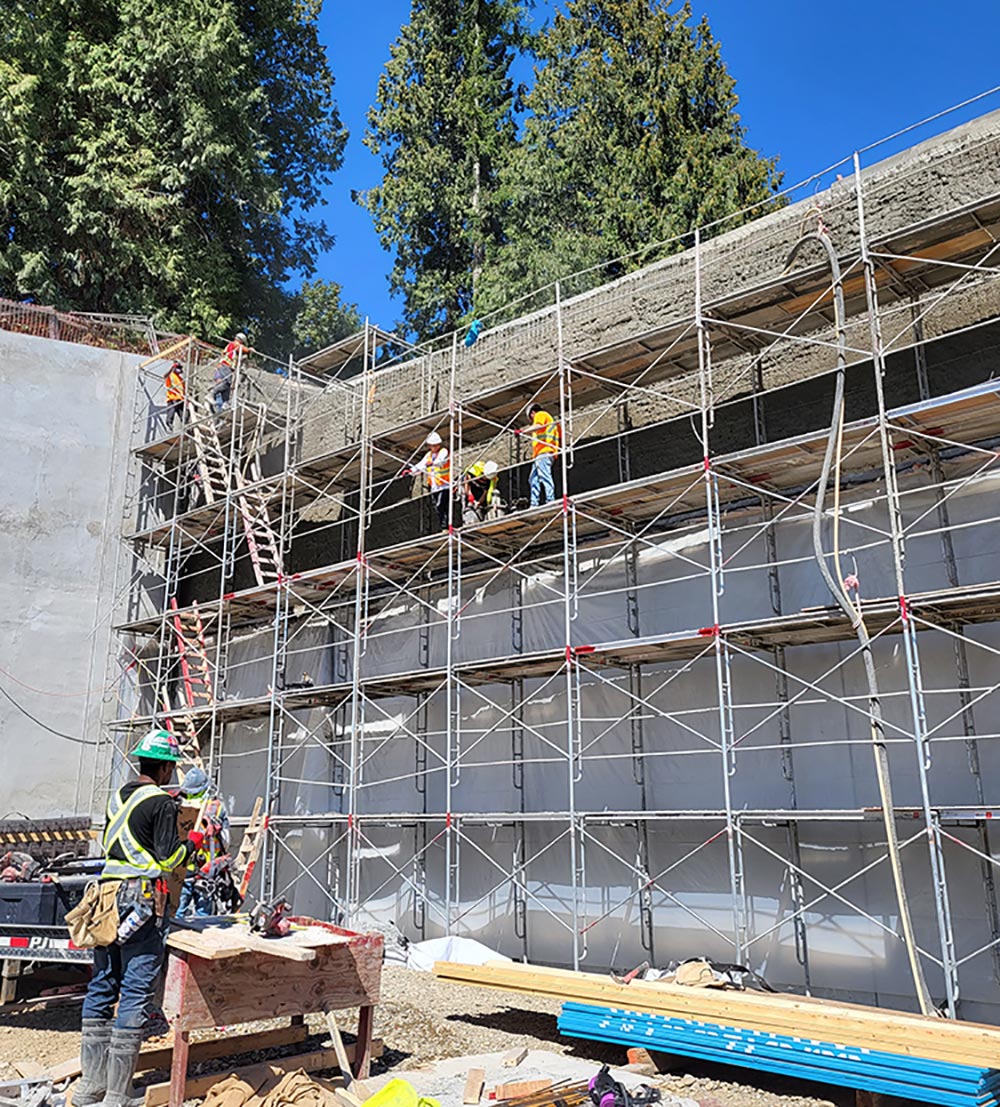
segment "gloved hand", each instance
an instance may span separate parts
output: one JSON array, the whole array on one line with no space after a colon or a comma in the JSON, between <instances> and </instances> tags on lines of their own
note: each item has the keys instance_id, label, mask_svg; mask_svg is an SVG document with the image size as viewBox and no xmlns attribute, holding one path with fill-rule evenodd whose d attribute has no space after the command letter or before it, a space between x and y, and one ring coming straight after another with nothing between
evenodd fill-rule
<instances>
[{"instance_id":1,"label":"gloved hand","mask_svg":"<svg viewBox=\"0 0 1000 1107\"><path fill-rule=\"evenodd\" d=\"M193 845L195 850L201 850L204 845L206 834L200 830L192 829L187 833L187 841Z\"/></svg>"}]
</instances>

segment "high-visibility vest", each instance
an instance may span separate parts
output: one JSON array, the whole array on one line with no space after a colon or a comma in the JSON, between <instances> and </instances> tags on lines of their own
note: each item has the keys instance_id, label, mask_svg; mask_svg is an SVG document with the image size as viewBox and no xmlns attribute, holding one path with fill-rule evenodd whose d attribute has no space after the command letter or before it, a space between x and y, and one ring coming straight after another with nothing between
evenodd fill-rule
<instances>
[{"instance_id":1,"label":"high-visibility vest","mask_svg":"<svg viewBox=\"0 0 1000 1107\"><path fill-rule=\"evenodd\" d=\"M428 485L433 490L447 487L450 483L450 476L451 460L448 450L442 446L434 456L429 450L423 460L422 464L427 476Z\"/></svg>"},{"instance_id":2,"label":"high-visibility vest","mask_svg":"<svg viewBox=\"0 0 1000 1107\"><path fill-rule=\"evenodd\" d=\"M175 370L170 370L166 376L166 396L167 402L179 402L184 400L185 394L185 386L182 376Z\"/></svg>"},{"instance_id":3,"label":"high-visibility vest","mask_svg":"<svg viewBox=\"0 0 1000 1107\"><path fill-rule=\"evenodd\" d=\"M101 876L105 878L124 879L135 877L157 878L176 867L185 857L185 848L179 845L176 855L162 862L138 842L129 824L129 820L140 804L146 800L163 794L162 789L154 785L140 785L127 799L123 799L121 790L115 793L108 804L107 823L102 843L106 861ZM116 843L119 847L125 860L109 857L111 847Z\"/></svg>"},{"instance_id":4,"label":"high-visibility vest","mask_svg":"<svg viewBox=\"0 0 1000 1107\"><path fill-rule=\"evenodd\" d=\"M545 454L557 454L559 450L561 439L560 427L548 412L540 411L533 416L533 427L540 428L533 431L533 447L532 458Z\"/></svg>"},{"instance_id":5,"label":"high-visibility vest","mask_svg":"<svg viewBox=\"0 0 1000 1107\"><path fill-rule=\"evenodd\" d=\"M466 476L472 480L480 480L486 477L484 462L475 462L466 469ZM489 479L489 485L485 497L485 504L490 505L497 487L498 479L496 474Z\"/></svg>"},{"instance_id":6,"label":"high-visibility vest","mask_svg":"<svg viewBox=\"0 0 1000 1107\"><path fill-rule=\"evenodd\" d=\"M221 360L223 364L231 368L236 364L239 354L245 351L245 347L240 343L234 340L228 343Z\"/></svg>"}]
</instances>

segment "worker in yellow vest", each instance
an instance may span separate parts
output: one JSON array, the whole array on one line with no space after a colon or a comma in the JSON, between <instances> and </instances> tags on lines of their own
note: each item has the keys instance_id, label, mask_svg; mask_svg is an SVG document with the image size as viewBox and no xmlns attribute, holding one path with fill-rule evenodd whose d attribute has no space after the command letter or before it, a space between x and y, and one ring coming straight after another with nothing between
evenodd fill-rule
<instances>
[{"instance_id":1,"label":"worker in yellow vest","mask_svg":"<svg viewBox=\"0 0 1000 1107\"><path fill-rule=\"evenodd\" d=\"M493 507L499 500L497 489L499 465L493 460L479 460L466 468L464 475L465 506L464 513L468 514L468 522L484 521L490 514Z\"/></svg>"},{"instance_id":2,"label":"worker in yellow vest","mask_svg":"<svg viewBox=\"0 0 1000 1107\"><path fill-rule=\"evenodd\" d=\"M183 426L185 415L185 404L186 388L181 363L174 361L164 375L166 394L166 418L167 428L171 429L178 418Z\"/></svg>"},{"instance_id":3,"label":"worker in yellow vest","mask_svg":"<svg viewBox=\"0 0 1000 1107\"><path fill-rule=\"evenodd\" d=\"M412 468L411 472L425 475L440 526L445 530L449 525L449 507L452 492L451 477L451 460L449 450L443 444L441 436L436 432L432 432L426 437L427 454Z\"/></svg>"},{"instance_id":4,"label":"worker in yellow vest","mask_svg":"<svg viewBox=\"0 0 1000 1107\"><path fill-rule=\"evenodd\" d=\"M205 845L205 835L199 828L189 832L185 843L180 840L177 827L178 801L165 791L180 757L178 743L170 731L150 730L131 754L138 759L139 775L111 796L103 839L105 862L99 881L115 885L119 920L116 941L94 947L93 971L82 1010L81 1079L73 1094L75 1107L131 1107L144 1101L136 1097L132 1084L143 1035L146 1010L153 1000L164 961L167 903L164 876L189 861Z\"/></svg>"},{"instance_id":5,"label":"worker in yellow vest","mask_svg":"<svg viewBox=\"0 0 1000 1107\"><path fill-rule=\"evenodd\" d=\"M554 458L558 455L561 444L561 433L559 425L550 414L537 404L532 404L528 411L531 422L528 426L519 429L516 433L532 436L532 465L529 476L530 506L534 507L548 502L554 499L555 493L552 469Z\"/></svg>"}]
</instances>

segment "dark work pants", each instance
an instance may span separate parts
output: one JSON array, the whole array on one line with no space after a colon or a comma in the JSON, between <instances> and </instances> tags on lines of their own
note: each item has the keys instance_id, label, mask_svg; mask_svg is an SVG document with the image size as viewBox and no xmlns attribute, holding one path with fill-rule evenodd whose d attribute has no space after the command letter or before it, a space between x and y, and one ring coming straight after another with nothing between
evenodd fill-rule
<instances>
[{"instance_id":1,"label":"dark work pants","mask_svg":"<svg viewBox=\"0 0 1000 1107\"><path fill-rule=\"evenodd\" d=\"M165 936L163 920L152 918L125 943L94 948L93 973L83 1005L82 1018L108 1019L113 1015L116 1001L118 1005L116 1027L123 1029L142 1028L154 997L165 955Z\"/></svg>"},{"instance_id":2,"label":"dark work pants","mask_svg":"<svg viewBox=\"0 0 1000 1107\"><path fill-rule=\"evenodd\" d=\"M432 491L432 498L440 526L445 529L449 523L449 499L451 492L451 488L443 488Z\"/></svg>"}]
</instances>

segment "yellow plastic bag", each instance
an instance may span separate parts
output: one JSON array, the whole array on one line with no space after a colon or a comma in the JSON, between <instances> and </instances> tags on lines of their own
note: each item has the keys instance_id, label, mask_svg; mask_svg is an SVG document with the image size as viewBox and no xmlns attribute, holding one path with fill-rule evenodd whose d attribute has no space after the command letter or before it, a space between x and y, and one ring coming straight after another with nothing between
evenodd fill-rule
<instances>
[{"instance_id":1,"label":"yellow plastic bag","mask_svg":"<svg viewBox=\"0 0 1000 1107\"><path fill-rule=\"evenodd\" d=\"M419 1096L415 1088L408 1082L400 1078L395 1078L389 1082L382 1088L364 1101L363 1107L440 1107L440 1103L437 1099Z\"/></svg>"}]
</instances>

